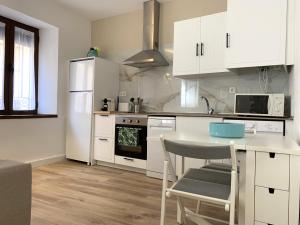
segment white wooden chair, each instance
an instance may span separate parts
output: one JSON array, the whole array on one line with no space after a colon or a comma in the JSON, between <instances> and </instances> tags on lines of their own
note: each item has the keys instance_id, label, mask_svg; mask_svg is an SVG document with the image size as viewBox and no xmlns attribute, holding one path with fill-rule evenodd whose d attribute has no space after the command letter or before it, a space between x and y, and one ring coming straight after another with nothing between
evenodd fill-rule
<instances>
[{"instance_id":1,"label":"white wooden chair","mask_svg":"<svg viewBox=\"0 0 300 225\"><path fill-rule=\"evenodd\" d=\"M165 155L163 180L160 225L165 225L166 197L176 196L181 213L183 224L187 224L191 221L197 224L211 224L206 220L210 220L235 225L235 205L237 176L237 166L236 153L233 145L216 145L206 144L200 145L185 141L176 141L168 140L161 136L161 141ZM183 162L185 157L208 160L231 159L231 172L208 166L197 169L190 169L186 172L178 180L176 177L175 171L170 158L170 152L176 155L183 156ZM199 214L199 202L207 202L224 206L224 209L230 213L229 218L229 222ZM182 197L199 201L195 212L183 206ZM174 181L172 186L168 188L168 178L169 170Z\"/></svg>"}]
</instances>

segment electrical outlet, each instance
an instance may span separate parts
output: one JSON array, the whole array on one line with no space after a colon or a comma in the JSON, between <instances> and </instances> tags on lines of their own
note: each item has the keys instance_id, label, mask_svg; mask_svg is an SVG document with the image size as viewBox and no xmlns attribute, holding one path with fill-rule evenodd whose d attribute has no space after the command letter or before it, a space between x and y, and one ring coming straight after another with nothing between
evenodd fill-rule
<instances>
[{"instance_id":1,"label":"electrical outlet","mask_svg":"<svg viewBox=\"0 0 300 225\"><path fill-rule=\"evenodd\" d=\"M236 87L229 87L229 93L231 94L235 94L236 92Z\"/></svg>"},{"instance_id":2,"label":"electrical outlet","mask_svg":"<svg viewBox=\"0 0 300 225\"><path fill-rule=\"evenodd\" d=\"M126 97L127 95L126 91L120 91L119 94L120 97Z\"/></svg>"}]
</instances>

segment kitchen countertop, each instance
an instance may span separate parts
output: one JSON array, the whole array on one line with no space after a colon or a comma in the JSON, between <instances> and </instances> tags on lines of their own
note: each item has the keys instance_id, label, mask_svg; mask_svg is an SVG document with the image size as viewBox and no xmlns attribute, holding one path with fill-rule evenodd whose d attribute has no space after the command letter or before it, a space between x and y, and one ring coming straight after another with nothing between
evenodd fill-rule
<instances>
[{"instance_id":1,"label":"kitchen countertop","mask_svg":"<svg viewBox=\"0 0 300 225\"><path fill-rule=\"evenodd\" d=\"M269 152L283 154L300 155L300 148L298 144L294 140L289 137L282 136L277 134L266 134L262 133L252 134L245 134L245 138L224 138L212 137L207 133L196 134L186 133L177 131L171 133L165 134L165 138L170 140L177 141L188 141L195 144L201 144L205 143L225 145L232 144L236 147L234 148L248 151Z\"/></svg>"},{"instance_id":2,"label":"kitchen countertop","mask_svg":"<svg viewBox=\"0 0 300 225\"><path fill-rule=\"evenodd\" d=\"M258 120L280 121L289 120L293 120L293 117L268 117L248 116L244 116L227 113L218 113L210 115L205 113L194 113L174 112L142 112L138 113L122 112L117 112L99 111L95 111L94 114L101 115L113 115L111 114L120 115L136 115L157 116L172 116L193 117L209 117L218 118L237 119Z\"/></svg>"}]
</instances>

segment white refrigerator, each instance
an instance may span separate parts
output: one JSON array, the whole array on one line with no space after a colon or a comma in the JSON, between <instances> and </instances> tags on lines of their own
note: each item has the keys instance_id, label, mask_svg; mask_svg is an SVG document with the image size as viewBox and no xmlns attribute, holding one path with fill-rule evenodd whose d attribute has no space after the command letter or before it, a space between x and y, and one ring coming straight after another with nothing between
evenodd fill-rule
<instances>
[{"instance_id":1,"label":"white refrigerator","mask_svg":"<svg viewBox=\"0 0 300 225\"><path fill-rule=\"evenodd\" d=\"M93 159L93 129L94 117L93 112L101 109L102 103L102 99L107 98L116 98L118 93L119 79L119 65L104 59L91 57L93 58L86 58L71 60L70 63L69 88L68 100L67 119L66 151L66 158L79 161L85 162L89 165Z\"/></svg>"}]
</instances>

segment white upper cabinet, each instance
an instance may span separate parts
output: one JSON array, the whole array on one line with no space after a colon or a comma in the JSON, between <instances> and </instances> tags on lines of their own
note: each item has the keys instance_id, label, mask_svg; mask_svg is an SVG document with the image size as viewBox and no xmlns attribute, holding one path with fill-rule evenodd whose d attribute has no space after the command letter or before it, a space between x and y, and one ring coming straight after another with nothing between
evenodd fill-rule
<instances>
[{"instance_id":1,"label":"white upper cabinet","mask_svg":"<svg viewBox=\"0 0 300 225\"><path fill-rule=\"evenodd\" d=\"M192 19L182 21L175 22L174 27L174 47L173 52L174 50L173 57L173 75L176 76L191 74L199 74L200 70L200 41L201 43L200 36L200 27L201 25L200 18L196 18Z\"/></svg>"},{"instance_id":2,"label":"white upper cabinet","mask_svg":"<svg viewBox=\"0 0 300 225\"><path fill-rule=\"evenodd\" d=\"M187 20L175 22L174 27L174 45L173 68L173 76L184 76L205 74L212 73L226 72L224 57L225 59L226 39L225 41L226 28L225 24L226 20L226 13L220 13L211 15Z\"/></svg>"},{"instance_id":3,"label":"white upper cabinet","mask_svg":"<svg viewBox=\"0 0 300 225\"><path fill-rule=\"evenodd\" d=\"M288 0L228 0L227 15L227 38L226 61L226 67L229 68L256 67L260 66L283 65L290 64L287 62L289 51L287 46L290 46L288 35L292 32L291 18L288 14L290 5L288 5Z\"/></svg>"},{"instance_id":4,"label":"white upper cabinet","mask_svg":"<svg viewBox=\"0 0 300 225\"><path fill-rule=\"evenodd\" d=\"M228 72L225 68L225 61L226 41L225 37L226 31L226 12L222 12L224 13L219 13L207 16L201 17L201 36L200 59L200 74Z\"/></svg>"}]
</instances>

